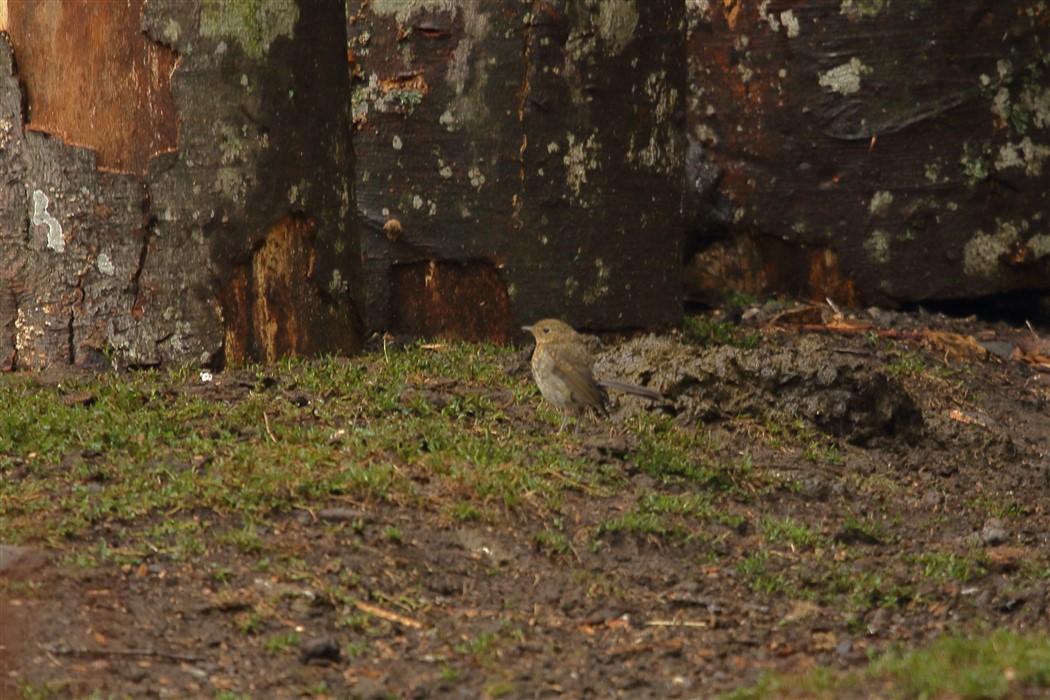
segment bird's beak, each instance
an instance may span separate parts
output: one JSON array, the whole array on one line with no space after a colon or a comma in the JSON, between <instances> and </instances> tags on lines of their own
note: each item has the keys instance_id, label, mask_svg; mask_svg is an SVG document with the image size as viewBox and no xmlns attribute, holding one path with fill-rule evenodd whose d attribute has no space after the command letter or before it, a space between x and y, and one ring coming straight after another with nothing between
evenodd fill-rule
<instances>
[{"instance_id":1,"label":"bird's beak","mask_svg":"<svg viewBox=\"0 0 1050 700\"><path fill-rule=\"evenodd\" d=\"M532 332L534 326L528 325L527 326L523 326L520 328L524 331L528 332Z\"/></svg>"}]
</instances>

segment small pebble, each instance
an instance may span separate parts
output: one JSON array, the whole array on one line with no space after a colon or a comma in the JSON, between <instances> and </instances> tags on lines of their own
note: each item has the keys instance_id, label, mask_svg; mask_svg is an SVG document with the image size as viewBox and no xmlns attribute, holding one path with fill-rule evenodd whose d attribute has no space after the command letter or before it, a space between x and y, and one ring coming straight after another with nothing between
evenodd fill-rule
<instances>
[{"instance_id":1,"label":"small pebble","mask_svg":"<svg viewBox=\"0 0 1050 700\"><path fill-rule=\"evenodd\" d=\"M1009 538L1004 524L1002 520L998 518L990 518L984 525L980 532L981 541L987 546L996 546L1004 543Z\"/></svg>"},{"instance_id":2,"label":"small pebble","mask_svg":"<svg viewBox=\"0 0 1050 700\"><path fill-rule=\"evenodd\" d=\"M325 662L338 662L340 658L341 654L339 646L334 639L328 636L323 636L304 640L300 645L300 658L303 663L308 663L320 661Z\"/></svg>"},{"instance_id":3,"label":"small pebble","mask_svg":"<svg viewBox=\"0 0 1050 700\"><path fill-rule=\"evenodd\" d=\"M818 476L812 476L803 479L798 482L802 494L811 499L818 500L826 500L830 491L830 487L826 478Z\"/></svg>"}]
</instances>

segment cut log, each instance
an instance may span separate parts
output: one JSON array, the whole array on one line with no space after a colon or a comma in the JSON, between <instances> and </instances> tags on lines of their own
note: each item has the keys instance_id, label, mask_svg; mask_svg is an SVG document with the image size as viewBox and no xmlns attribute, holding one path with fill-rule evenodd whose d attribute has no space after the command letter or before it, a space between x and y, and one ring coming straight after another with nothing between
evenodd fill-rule
<instances>
[{"instance_id":1,"label":"cut log","mask_svg":"<svg viewBox=\"0 0 1050 700\"><path fill-rule=\"evenodd\" d=\"M89 367L187 362L212 366L298 354L352 351L361 344L360 248L353 225L352 159L344 4L332 0L309 2L226 3L162 0L117 2L7 1L0 47L0 254L0 360L5 368L40 368L56 362Z\"/></svg>"},{"instance_id":2,"label":"cut log","mask_svg":"<svg viewBox=\"0 0 1050 700\"><path fill-rule=\"evenodd\" d=\"M695 254L687 270L690 297L712 299L733 289L762 293L775 291L850 304L886 304L980 296L1013 291L1050 291L1050 15L1041 0L933 2L895 2L847 0L774 0L767 2L691 2L688 48L690 60L690 254Z\"/></svg>"},{"instance_id":3,"label":"cut log","mask_svg":"<svg viewBox=\"0 0 1050 700\"><path fill-rule=\"evenodd\" d=\"M374 0L349 17L349 37L357 78L353 96L357 154L356 187L360 212L369 327L409 332L433 329L460 329L469 337L510 338L524 322L554 315L586 328L666 326L680 319L684 145L682 130L684 3L680 0L629 0L524 2L508 0L414 3Z\"/></svg>"}]
</instances>

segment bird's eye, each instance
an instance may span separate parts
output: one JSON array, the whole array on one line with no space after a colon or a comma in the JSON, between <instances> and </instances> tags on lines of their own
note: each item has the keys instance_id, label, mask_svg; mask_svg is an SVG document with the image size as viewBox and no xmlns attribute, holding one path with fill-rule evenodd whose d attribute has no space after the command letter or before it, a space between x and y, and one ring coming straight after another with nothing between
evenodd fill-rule
<instances>
[{"instance_id":1,"label":"bird's eye","mask_svg":"<svg viewBox=\"0 0 1050 700\"><path fill-rule=\"evenodd\" d=\"M542 329L543 333L545 333L546 334L550 332L550 327L543 327Z\"/></svg>"}]
</instances>

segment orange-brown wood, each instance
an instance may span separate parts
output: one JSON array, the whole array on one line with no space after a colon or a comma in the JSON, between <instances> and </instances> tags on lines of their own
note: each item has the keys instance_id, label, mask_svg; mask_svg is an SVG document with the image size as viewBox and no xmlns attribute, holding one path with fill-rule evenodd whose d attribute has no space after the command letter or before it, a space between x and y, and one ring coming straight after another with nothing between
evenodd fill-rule
<instances>
[{"instance_id":1,"label":"orange-brown wood","mask_svg":"<svg viewBox=\"0 0 1050 700\"><path fill-rule=\"evenodd\" d=\"M20 79L28 101L27 128L57 135L67 142L96 150L99 169L145 175L150 157L176 149L178 129L175 106L170 87L170 77L178 61L176 52L151 40L140 29L143 0L4 0L7 12L0 12L0 30L7 30L14 48Z\"/></svg>"}]
</instances>

